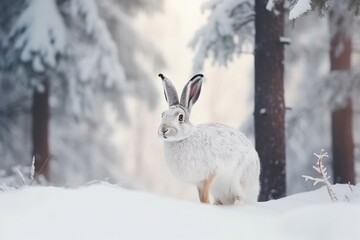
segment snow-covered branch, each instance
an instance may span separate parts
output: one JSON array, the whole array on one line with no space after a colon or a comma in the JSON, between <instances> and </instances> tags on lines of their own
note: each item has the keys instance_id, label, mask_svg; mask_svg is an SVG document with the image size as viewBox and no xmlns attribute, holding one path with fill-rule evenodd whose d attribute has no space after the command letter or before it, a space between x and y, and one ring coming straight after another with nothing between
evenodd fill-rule
<instances>
[{"instance_id":1,"label":"snow-covered branch","mask_svg":"<svg viewBox=\"0 0 360 240\"><path fill-rule=\"evenodd\" d=\"M199 72L202 68L205 60L210 53L215 61L222 65L226 65L227 62L232 60L232 56L240 53L243 51L247 44L251 45L254 37L254 28L253 23L255 14L253 1L247 0L211 0L203 4L202 11L211 10L211 14L208 18L207 23L198 30L188 45L195 50L194 67L194 72Z\"/></svg>"},{"instance_id":2,"label":"snow-covered branch","mask_svg":"<svg viewBox=\"0 0 360 240\"><path fill-rule=\"evenodd\" d=\"M79 76L81 80L86 82L90 79L95 80L100 79L104 79L104 86L108 88L117 88L122 91L126 86L126 78L124 69L118 58L118 49L114 40L110 33L105 21L101 17L98 12L98 7L95 1L91 0L74 0L70 2L69 9L64 9L65 12L71 16L73 21L77 21L81 23L81 28L84 30L85 34L89 36L92 41L92 51L78 51L76 52L79 62L79 69L81 69ZM93 47L95 44L96 48ZM75 47L73 50L76 51Z\"/></svg>"},{"instance_id":3,"label":"snow-covered branch","mask_svg":"<svg viewBox=\"0 0 360 240\"><path fill-rule=\"evenodd\" d=\"M57 56L65 53L67 43L67 37L65 24L56 4L56 0L33 0L27 2L29 4L16 21L11 30L9 35L10 39L14 41L14 47L21 52L20 57L21 61L31 63L35 72L42 72L45 70L46 66L55 67Z\"/></svg>"},{"instance_id":4,"label":"snow-covered branch","mask_svg":"<svg viewBox=\"0 0 360 240\"><path fill-rule=\"evenodd\" d=\"M328 191L330 197L332 201L337 201L338 199L334 191L333 190L329 181L330 177L327 173L327 169L323 164L323 160L326 158L328 158L328 153L323 151L322 149L320 154L318 154L314 153L317 159L316 165L313 166L314 170L320 174L321 178L317 178L305 175L303 175L301 176L305 178L305 182L309 180L314 182L314 186L318 184L319 183L321 183L325 185Z\"/></svg>"},{"instance_id":5,"label":"snow-covered branch","mask_svg":"<svg viewBox=\"0 0 360 240\"><path fill-rule=\"evenodd\" d=\"M297 0L297 1L293 7L291 9L289 15L289 20L293 20L297 18L310 10L311 10L311 0Z\"/></svg>"}]
</instances>

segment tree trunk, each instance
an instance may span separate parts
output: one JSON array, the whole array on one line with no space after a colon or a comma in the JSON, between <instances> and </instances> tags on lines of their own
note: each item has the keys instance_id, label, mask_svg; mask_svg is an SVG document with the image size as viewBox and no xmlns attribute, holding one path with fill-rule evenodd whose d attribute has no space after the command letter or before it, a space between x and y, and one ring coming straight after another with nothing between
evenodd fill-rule
<instances>
[{"instance_id":1,"label":"tree trunk","mask_svg":"<svg viewBox=\"0 0 360 240\"><path fill-rule=\"evenodd\" d=\"M261 190L259 200L262 201L284 197L286 193L285 150L285 133L284 120L285 114L284 91L284 47L280 40L284 30L284 1L277 1L276 8L279 14L267 10L266 7L268 0L255 0L255 7L256 14L255 21L255 95L255 109L254 113L255 121L255 134L256 146L260 159L262 168L260 177L261 183Z\"/></svg>"},{"instance_id":2,"label":"tree trunk","mask_svg":"<svg viewBox=\"0 0 360 240\"><path fill-rule=\"evenodd\" d=\"M332 141L333 157L333 175L335 183L355 183L354 162L354 145L352 133L352 102L350 98L346 102L345 106L332 111L331 118ZM333 12L337 10L332 10L330 13L330 31L333 35L331 39L330 60L331 66L331 71L342 70L349 70L351 67L351 51L352 45L350 31L344 31L343 25L346 16ZM339 51L339 46L342 46L342 51ZM349 79L343 79L343 81L347 81Z\"/></svg>"},{"instance_id":3,"label":"tree trunk","mask_svg":"<svg viewBox=\"0 0 360 240\"><path fill-rule=\"evenodd\" d=\"M47 74L41 74L39 77L43 86L43 91L34 90L33 97L33 102L32 115L33 119L32 126L33 150L33 155L35 158L35 172L37 176L40 174L44 176L47 180L49 177L49 146L48 137L49 115L49 80Z\"/></svg>"}]
</instances>

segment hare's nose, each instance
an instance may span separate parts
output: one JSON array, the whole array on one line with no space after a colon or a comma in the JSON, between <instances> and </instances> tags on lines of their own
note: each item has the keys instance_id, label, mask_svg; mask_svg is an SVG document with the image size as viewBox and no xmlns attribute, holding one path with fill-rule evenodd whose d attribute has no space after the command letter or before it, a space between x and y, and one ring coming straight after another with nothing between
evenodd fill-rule
<instances>
[{"instance_id":1,"label":"hare's nose","mask_svg":"<svg viewBox=\"0 0 360 240\"><path fill-rule=\"evenodd\" d=\"M162 127L162 133L164 134L170 130L166 127Z\"/></svg>"}]
</instances>

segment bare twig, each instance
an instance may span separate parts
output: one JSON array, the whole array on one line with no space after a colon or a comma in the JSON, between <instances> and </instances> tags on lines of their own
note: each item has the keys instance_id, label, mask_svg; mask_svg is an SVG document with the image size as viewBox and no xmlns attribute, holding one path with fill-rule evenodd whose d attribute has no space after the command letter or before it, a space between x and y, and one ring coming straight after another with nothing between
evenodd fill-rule
<instances>
[{"instance_id":1,"label":"bare twig","mask_svg":"<svg viewBox=\"0 0 360 240\"><path fill-rule=\"evenodd\" d=\"M29 185L30 185L34 182L35 170L35 156L33 156L32 162L30 170L30 178Z\"/></svg>"},{"instance_id":2,"label":"bare twig","mask_svg":"<svg viewBox=\"0 0 360 240\"><path fill-rule=\"evenodd\" d=\"M328 158L328 153L323 151L322 149L320 154L318 154L314 153L317 159L316 165L312 167L321 175L321 178L316 178L309 176L304 175L301 177L304 177L306 182L307 181L310 180L314 182L314 186L318 184L319 183L323 183L326 187L329 195L332 201L337 201L338 199L329 181L330 177L330 176L327 175L326 167L323 164L323 160L326 158Z\"/></svg>"},{"instance_id":3,"label":"bare twig","mask_svg":"<svg viewBox=\"0 0 360 240\"><path fill-rule=\"evenodd\" d=\"M22 172L20 171L18 167L15 167L13 168L16 173L17 173L20 178L24 187L25 186L27 185L27 181L26 181L24 176Z\"/></svg>"}]
</instances>

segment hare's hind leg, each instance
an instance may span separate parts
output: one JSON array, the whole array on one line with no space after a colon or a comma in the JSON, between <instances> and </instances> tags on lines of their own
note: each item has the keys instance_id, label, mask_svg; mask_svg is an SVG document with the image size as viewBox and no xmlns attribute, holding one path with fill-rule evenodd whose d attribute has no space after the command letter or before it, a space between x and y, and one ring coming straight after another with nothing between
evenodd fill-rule
<instances>
[{"instance_id":1,"label":"hare's hind leg","mask_svg":"<svg viewBox=\"0 0 360 240\"><path fill-rule=\"evenodd\" d=\"M257 178L252 178L248 177L241 180L240 183L241 189L243 189L243 194L237 196L241 196L241 198L237 197L235 200L234 205L243 205L238 203L240 202L244 202L248 204L253 204L257 202L260 189L260 184Z\"/></svg>"},{"instance_id":2,"label":"hare's hind leg","mask_svg":"<svg viewBox=\"0 0 360 240\"><path fill-rule=\"evenodd\" d=\"M210 189L215 177L214 176L210 176L210 177L202 181L197 185L200 202L209 204L210 203L209 199L209 195Z\"/></svg>"},{"instance_id":3,"label":"hare's hind leg","mask_svg":"<svg viewBox=\"0 0 360 240\"><path fill-rule=\"evenodd\" d=\"M250 187L248 191L249 191L248 196L248 202L251 203L256 203L258 200L258 198L260 190L260 183L258 182L254 182L256 183L253 183Z\"/></svg>"},{"instance_id":4,"label":"hare's hind leg","mask_svg":"<svg viewBox=\"0 0 360 240\"><path fill-rule=\"evenodd\" d=\"M236 196L233 204L235 206L245 206L246 204L246 203L240 196Z\"/></svg>"}]
</instances>

